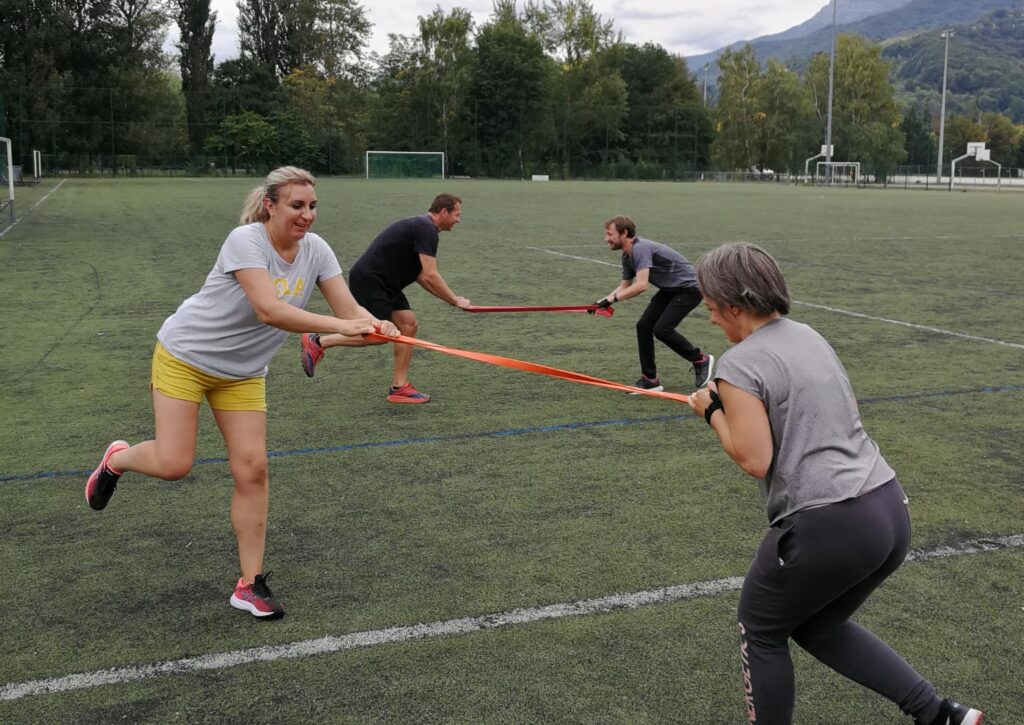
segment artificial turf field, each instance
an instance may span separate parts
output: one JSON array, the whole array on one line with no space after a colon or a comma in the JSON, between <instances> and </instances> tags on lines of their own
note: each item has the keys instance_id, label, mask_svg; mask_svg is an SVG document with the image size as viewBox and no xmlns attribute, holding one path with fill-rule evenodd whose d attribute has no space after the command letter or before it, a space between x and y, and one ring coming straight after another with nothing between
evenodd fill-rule
<instances>
[{"instance_id":1,"label":"artificial turf field","mask_svg":"<svg viewBox=\"0 0 1024 725\"><path fill-rule=\"evenodd\" d=\"M227 508L231 489L222 439L204 407L194 470L173 484L128 474L106 511L95 513L83 502L83 482L109 441L152 436L149 367L156 329L178 304L200 287L254 180L69 180L18 190L19 223L0 226L0 263L4 272L0 388L0 722L160 722L737 723L745 721L735 623L738 583L767 524L756 486L721 451L711 431L682 404L606 390L417 350L410 379L435 399L425 406L388 405L389 349L331 349L311 381L299 369L297 335L277 354L268 381L271 504L266 565L288 616L263 623L226 605L238 571ZM858 618L901 652L944 693L984 709L994 725L1024 724L1021 680L1024 637L1024 235L1017 193L954 193L737 185L574 182L394 181L322 179L317 231L331 243L346 270L387 221L424 211L433 195L447 189L464 198L463 223L440 239L439 268L452 288L478 305L586 304L615 288L618 260L602 241L603 220L619 212L635 217L640 235L669 243L693 260L722 241L756 240L777 256L796 300L792 316L822 331L847 365L867 428L897 472L911 500L915 554L863 608ZM408 290L424 339L631 383L639 376L633 326L647 298L620 303L612 319L575 314L464 314L413 287ZM794 647L798 686L796 724L910 723L893 704L840 678ZM659 374L670 391L691 392L690 366L659 344ZM728 342L698 309L680 330L716 355Z\"/></svg>"}]
</instances>

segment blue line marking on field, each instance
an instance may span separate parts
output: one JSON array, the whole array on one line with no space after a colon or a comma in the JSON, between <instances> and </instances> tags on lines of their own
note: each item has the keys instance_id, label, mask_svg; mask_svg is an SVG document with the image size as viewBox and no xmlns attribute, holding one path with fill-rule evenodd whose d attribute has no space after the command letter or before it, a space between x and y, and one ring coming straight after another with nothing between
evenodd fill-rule
<instances>
[{"instance_id":1,"label":"blue line marking on field","mask_svg":"<svg viewBox=\"0 0 1024 725\"><path fill-rule=\"evenodd\" d=\"M410 445L464 441L583 429L676 421L697 420L696 416L689 412L681 414L656 416L641 418L626 418L598 421L588 421L475 433L468 433L386 441L378 441L278 451L268 451L268 458L278 458ZM857 401L863 406L875 404L945 398L964 395L1024 392L1024 385L988 386L971 390L916 393L868 398ZM92 469L78 470L42 472L31 474L0 476L0 483L69 477L88 476ZM194 465L202 465L226 463L226 457L196 459Z\"/></svg>"}]
</instances>

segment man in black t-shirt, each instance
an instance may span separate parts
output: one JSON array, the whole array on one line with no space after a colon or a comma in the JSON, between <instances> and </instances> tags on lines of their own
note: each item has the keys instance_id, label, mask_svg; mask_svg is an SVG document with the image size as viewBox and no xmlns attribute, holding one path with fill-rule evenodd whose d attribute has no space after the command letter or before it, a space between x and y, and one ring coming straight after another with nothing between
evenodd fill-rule
<instances>
[{"instance_id":1,"label":"man in black t-shirt","mask_svg":"<svg viewBox=\"0 0 1024 725\"><path fill-rule=\"evenodd\" d=\"M426 214L402 219L394 222L382 230L350 270L349 287L356 300L376 318L393 322L404 336L415 337L419 324L402 290L415 281L432 295L454 306L464 309L470 306L469 300L454 293L439 273L436 259L440 231L450 231L461 219L461 198L444 192L435 198ZM395 403L427 403L431 397L416 390L407 379L412 355L412 346L395 343L393 379L386 400ZM308 332L301 337L301 361L305 373L311 377L326 348L351 343L351 339L340 335L319 336Z\"/></svg>"}]
</instances>

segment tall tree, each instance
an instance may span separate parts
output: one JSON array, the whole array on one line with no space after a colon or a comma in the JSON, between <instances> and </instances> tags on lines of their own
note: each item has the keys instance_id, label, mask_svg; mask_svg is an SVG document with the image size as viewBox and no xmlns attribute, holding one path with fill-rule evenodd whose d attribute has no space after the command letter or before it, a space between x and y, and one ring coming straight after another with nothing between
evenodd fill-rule
<instances>
[{"instance_id":1,"label":"tall tree","mask_svg":"<svg viewBox=\"0 0 1024 725\"><path fill-rule=\"evenodd\" d=\"M456 7L447 16L439 7L429 16L419 18L420 39L423 51L424 64L421 70L421 82L426 88L431 101L433 116L440 134L439 146L451 158L454 127L457 123L466 97L471 79L474 57L471 41L473 26L472 16L467 9Z\"/></svg>"},{"instance_id":2,"label":"tall tree","mask_svg":"<svg viewBox=\"0 0 1024 725\"><path fill-rule=\"evenodd\" d=\"M758 91L761 75L761 70L751 45L747 44L738 51L727 49L719 58L718 102L716 110L716 137L713 150L717 160L730 168L748 168L757 164L758 156L757 129L755 128L756 114L760 113Z\"/></svg>"},{"instance_id":3,"label":"tall tree","mask_svg":"<svg viewBox=\"0 0 1024 725\"><path fill-rule=\"evenodd\" d=\"M360 63L372 25L366 17L363 7L354 0L320 0L320 10L317 21L316 35L317 61L322 70L328 77L341 76L352 78L362 75L360 71Z\"/></svg>"},{"instance_id":4,"label":"tall tree","mask_svg":"<svg viewBox=\"0 0 1024 725\"><path fill-rule=\"evenodd\" d=\"M1009 117L1000 113L990 112L981 114L980 123L985 130L985 140L994 160L1005 165L1016 162L1016 153L1021 136L1021 128L1015 125Z\"/></svg>"},{"instance_id":5,"label":"tall tree","mask_svg":"<svg viewBox=\"0 0 1024 725\"><path fill-rule=\"evenodd\" d=\"M201 152L206 137L211 85L214 67L214 60L211 49L217 14L210 9L210 0L177 0L176 21L179 29L180 37L177 47L180 55L181 86L185 101L189 140L194 151Z\"/></svg>"},{"instance_id":6,"label":"tall tree","mask_svg":"<svg viewBox=\"0 0 1024 725\"><path fill-rule=\"evenodd\" d=\"M489 21L481 29L476 39L477 61L474 67L466 110L472 121L474 173L495 176L518 176L522 178L542 159L554 136L550 104L551 79L556 71L554 62L546 56L539 38L529 33L516 12L514 0L499 0Z\"/></svg>"},{"instance_id":7,"label":"tall tree","mask_svg":"<svg viewBox=\"0 0 1024 725\"><path fill-rule=\"evenodd\" d=\"M901 115L890 80L890 64L882 58L880 47L858 36L840 34L837 39L834 76L833 141L836 161L859 161L873 167L876 173L883 175L894 169L906 156L903 133L900 129ZM820 52L812 58L806 80L812 92L823 132L828 109L827 98L829 57Z\"/></svg>"},{"instance_id":8,"label":"tall tree","mask_svg":"<svg viewBox=\"0 0 1024 725\"><path fill-rule=\"evenodd\" d=\"M800 81L799 77L773 58L760 78L756 91L758 110L755 119L758 140L755 165L761 169L783 170L796 173L801 172L804 161L818 145L818 128L815 111L810 94Z\"/></svg>"},{"instance_id":9,"label":"tall tree","mask_svg":"<svg viewBox=\"0 0 1024 725\"><path fill-rule=\"evenodd\" d=\"M607 51L608 60L625 82L627 114L621 129L623 138L622 151L632 160L654 163L662 170L671 169L674 177L676 164L691 168L707 165L712 134L710 122L694 80L688 71L684 58L670 54L660 46L649 43L642 46L627 44L615 45Z\"/></svg>"},{"instance_id":10,"label":"tall tree","mask_svg":"<svg viewBox=\"0 0 1024 725\"><path fill-rule=\"evenodd\" d=\"M619 73L599 53L622 40L614 34L612 21L603 19L588 0L543 0L542 4L528 0L523 15L525 26L561 64L561 72L553 80L553 107L563 174L567 177L573 176L580 164L580 172L600 163L613 143L618 143L621 135L620 123L625 115L625 85Z\"/></svg>"},{"instance_id":11,"label":"tall tree","mask_svg":"<svg viewBox=\"0 0 1024 725\"><path fill-rule=\"evenodd\" d=\"M239 38L241 55L269 68L279 76L286 75L291 69L287 67L287 61L284 56L284 46L286 38L286 24L282 2L278 0L238 0L237 5L238 12Z\"/></svg>"},{"instance_id":12,"label":"tall tree","mask_svg":"<svg viewBox=\"0 0 1024 725\"><path fill-rule=\"evenodd\" d=\"M613 22L594 12L592 4L587 0L544 0L539 4L534 0L528 0L524 12L524 23L539 38L547 50L570 66L578 65L599 50L623 39L615 37Z\"/></svg>"},{"instance_id":13,"label":"tall tree","mask_svg":"<svg viewBox=\"0 0 1024 725\"><path fill-rule=\"evenodd\" d=\"M916 105L912 105L905 111L900 127L905 137L906 163L911 166L933 166L935 162L935 140L930 128L930 120L926 112Z\"/></svg>"}]
</instances>

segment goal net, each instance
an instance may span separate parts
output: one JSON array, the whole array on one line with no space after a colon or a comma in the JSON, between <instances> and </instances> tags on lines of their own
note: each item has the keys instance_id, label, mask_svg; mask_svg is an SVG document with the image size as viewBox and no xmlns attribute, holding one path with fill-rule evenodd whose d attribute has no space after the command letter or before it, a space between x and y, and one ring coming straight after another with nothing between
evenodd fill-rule
<instances>
[{"instance_id":1,"label":"goal net","mask_svg":"<svg viewBox=\"0 0 1024 725\"><path fill-rule=\"evenodd\" d=\"M815 185L859 185L861 180L860 167L860 162L830 162L820 161L816 163Z\"/></svg>"},{"instance_id":2,"label":"goal net","mask_svg":"<svg viewBox=\"0 0 1024 725\"><path fill-rule=\"evenodd\" d=\"M373 151L366 151L366 178L445 178L445 152Z\"/></svg>"},{"instance_id":3,"label":"goal net","mask_svg":"<svg viewBox=\"0 0 1024 725\"><path fill-rule=\"evenodd\" d=\"M0 192L0 220L5 215L9 216L12 226L15 220L14 203L14 192L15 168L13 164L12 141L4 137L0 137L0 143L4 148L0 150L0 164L2 168L0 172L0 181L5 192Z\"/></svg>"}]
</instances>

